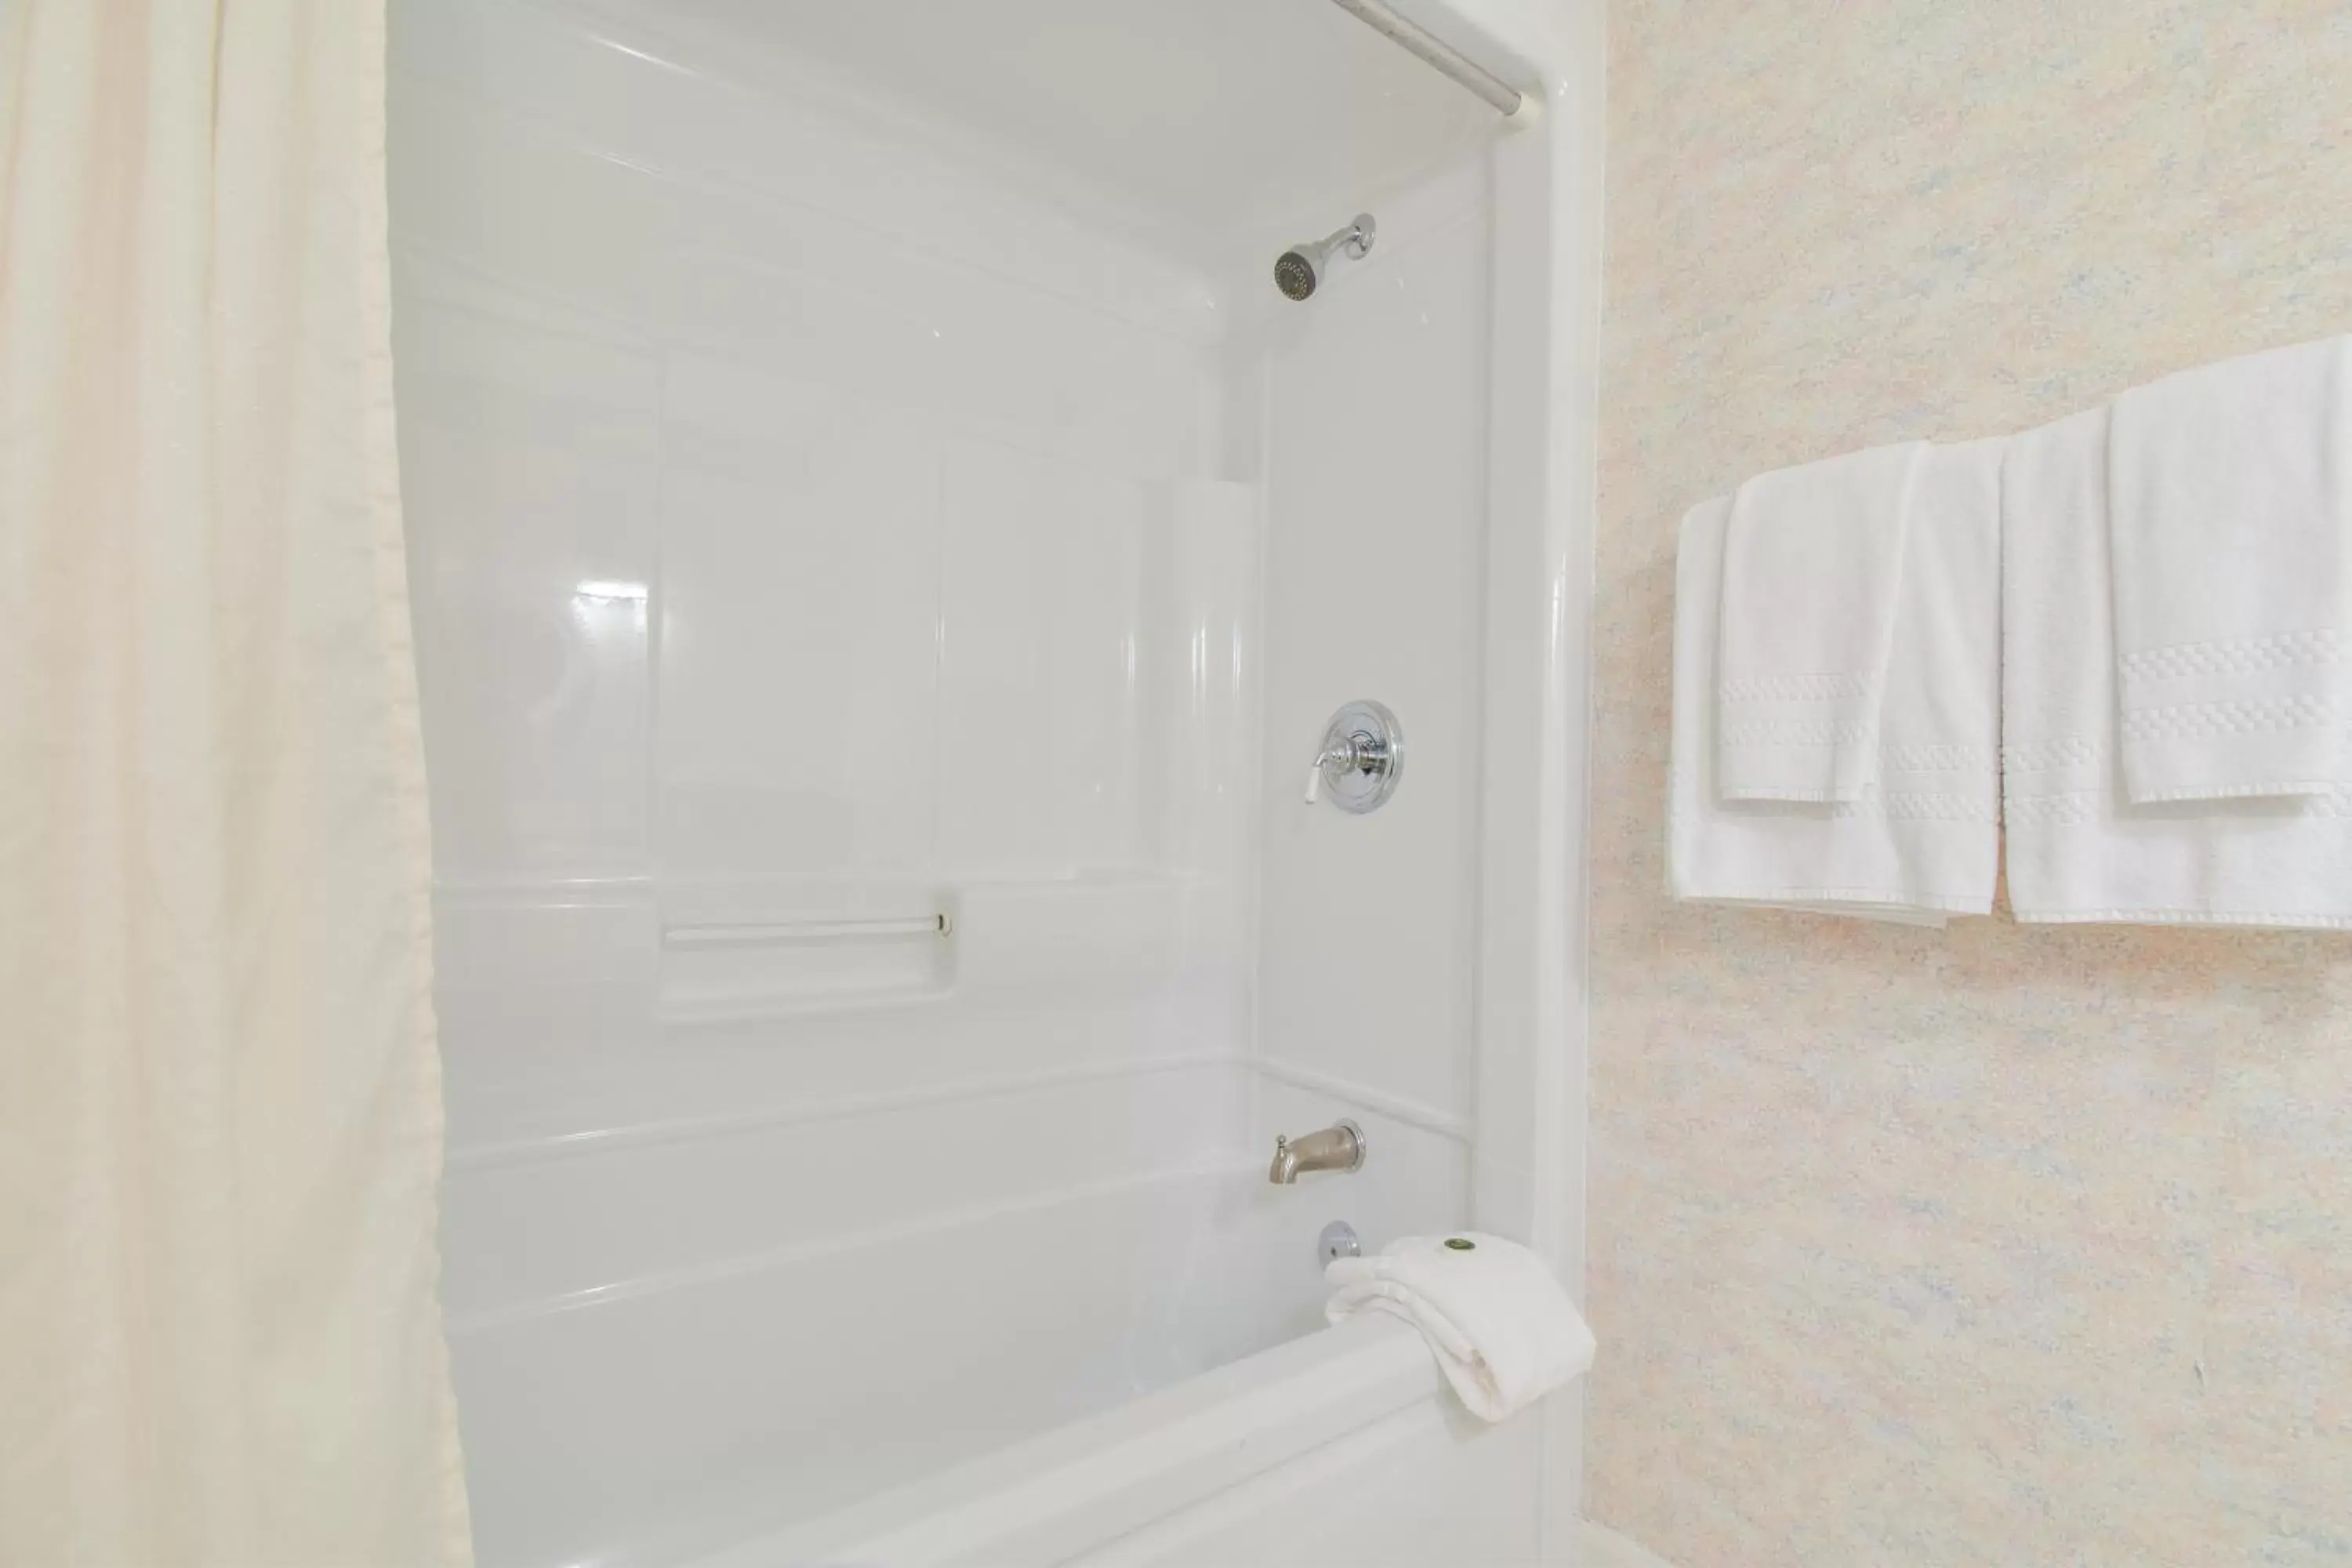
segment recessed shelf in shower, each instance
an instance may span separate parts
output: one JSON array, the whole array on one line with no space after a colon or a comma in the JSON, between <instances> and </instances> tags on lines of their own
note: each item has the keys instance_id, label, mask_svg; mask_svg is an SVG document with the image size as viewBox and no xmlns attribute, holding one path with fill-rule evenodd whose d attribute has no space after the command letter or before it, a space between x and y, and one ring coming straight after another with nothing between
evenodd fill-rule
<instances>
[{"instance_id":1,"label":"recessed shelf in shower","mask_svg":"<svg viewBox=\"0 0 2352 1568\"><path fill-rule=\"evenodd\" d=\"M899 889L842 896L837 902L817 901L805 888L785 891L755 889L698 889L675 895L661 927L660 1005L665 1015L680 1017L736 1016L893 1005L945 992L953 980L956 900L940 889Z\"/></svg>"}]
</instances>

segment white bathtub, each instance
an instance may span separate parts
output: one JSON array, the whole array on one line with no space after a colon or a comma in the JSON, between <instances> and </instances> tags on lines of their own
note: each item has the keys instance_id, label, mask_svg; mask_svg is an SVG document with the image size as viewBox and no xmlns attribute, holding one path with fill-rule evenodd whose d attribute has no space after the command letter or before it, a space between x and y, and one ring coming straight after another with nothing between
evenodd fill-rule
<instances>
[{"instance_id":1,"label":"white bathtub","mask_svg":"<svg viewBox=\"0 0 2352 1568\"><path fill-rule=\"evenodd\" d=\"M1543 1559L1539 1421L1532 1417L1490 1428L1462 1412L1416 1334L1393 1321L1375 1318L1314 1332L1160 1392L865 1500L803 1526L706 1558L698 1568L774 1568L780 1564L890 1564L894 1568L946 1568L954 1564L1287 1565L1307 1561L1433 1568L1437 1564L1532 1563Z\"/></svg>"},{"instance_id":2,"label":"white bathtub","mask_svg":"<svg viewBox=\"0 0 2352 1568\"><path fill-rule=\"evenodd\" d=\"M472 1466L499 1488L476 1525L486 1563L675 1563L719 1549L724 1560L797 1563L845 1528L946 1510L928 1541L964 1541L984 1479L1049 1469L1044 1495L1072 1502L1081 1479L1119 1492L1035 1538L1113 1541L1150 1504L1141 1472L1167 1468L1167 1506L1324 1442L1359 1411L1426 1404L1416 1443L1454 1429L1427 1354L1411 1335L1323 1332L1316 1237L1328 1218L1379 1214L1422 1230L1445 1226L1466 1199L1467 1170L1454 1142L1363 1105L1350 1107L1380 1157L1359 1186L1270 1186L1259 1154L1236 1151L1100 1181L1055 1181L1057 1163L1110 1163L1119 1147L1184 1149L1193 1124L1241 1101L1270 1129L1326 1101L1232 1061L1182 1061L1149 1073L1025 1082L994 1097L961 1093L809 1123L764 1121L460 1153L449 1177L456 1285L449 1324ZM827 1205L839 1228L806 1241L807 1220L761 1194L856 1185L866 1151L960 1135L973 1151L1015 1143L1035 1156L1028 1173L998 1164L955 1205L912 1224L860 1225L894 1205L885 1173ZM723 1550L861 1499L855 1519L740 1557ZM1066 1471L1060 1458L1117 1443L1129 1472ZM823 1560L899 1563L896 1537ZM1251 1436L1255 1424L1286 1409L1300 1423L1290 1438ZM706 1266L700 1232L725 1236L742 1250ZM1041 1562L1014 1534L992 1562ZM667 1210L675 1193L704 1194L690 1215ZM1203 1468L1201 1447L1232 1450Z\"/></svg>"}]
</instances>

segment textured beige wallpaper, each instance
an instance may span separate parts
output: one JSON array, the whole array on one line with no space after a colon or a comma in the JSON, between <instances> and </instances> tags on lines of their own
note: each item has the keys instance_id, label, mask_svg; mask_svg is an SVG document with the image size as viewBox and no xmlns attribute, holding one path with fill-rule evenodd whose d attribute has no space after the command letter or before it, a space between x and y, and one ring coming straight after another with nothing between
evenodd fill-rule
<instances>
[{"instance_id":1,"label":"textured beige wallpaper","mask_svg":"<svg viewBox=\"0 0 2352 1568\"><path fill-rule=\"evenodd\" d=\"M1681 511L1752 471L1898 437L1995 435L2064 414L2164 370L2352 328L2352 0L1618 1L1611 5L1608 283L1599 611L1591 1300L1601 1343L1588 1450L1591 1511L1685 1567L1869 1564L2352 1563L2352 939L1962 921L1944 934L1672 906L1662 895L1673 545Z\"/></svg>"}]
</instances>

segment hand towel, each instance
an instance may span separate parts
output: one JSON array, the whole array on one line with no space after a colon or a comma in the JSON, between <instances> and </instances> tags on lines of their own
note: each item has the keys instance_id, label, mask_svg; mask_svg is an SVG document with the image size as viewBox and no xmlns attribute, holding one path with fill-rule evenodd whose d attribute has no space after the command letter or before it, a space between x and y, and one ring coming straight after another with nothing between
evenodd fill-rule
<instances>
[{"instance_id":1,"label":"hand towel","mask_svg":"<svg viewBox=\"0 0 2352 1568\"><path fill-rule=\"evenodd\" d=\"M1875 448L1759 476L1741 485L1732 504L1722 585L1717 726L1717 790L1722 800L1859 801L1877 760L1878 725L1898 586L1902 577L1906 506L1924 442Z\"/></svg>"},{"instance_id":2,"label":"hand towel","mask_svg":"<svg viewBox=\"0 0 2352 1568\"><path fill-rule=\"evenodd\" d=\"M1333 1289L1326 1314L1333 1325L1367 1310L1397 1316L1419 1328L1464 1404L1485 1421L1500 1421L1590 1369L1597 1348L1591 1331L1549 1269L1525 1247L1485 1233L1463 1232L1447 1237L1414 1237L1394 1241L1372 1258L1337 1258L1326 1267L1326 1280Z\"/></svg>"},{"instance_id":3,"label":"hand towel","mask_svg":"<svg viewBox=\"0 0 2352 1568\"><path fill-rule=\"evenodd\" d=\"M1677 572L1668 859L1670 892L1678 899L1796 909L1937 927L1951 914L1990 914L1999 863L1999 481L2003 442L1997 439L1931 447L1920 456L1908 513L1906 558L1894 620L1873 782L1853 804L1722 801L1715 786L1714 718L1717 616L1731 503L1720 499L1696 507L1683 521Z\"/></svg>"},{"instance_id":4,"label":"hand towel","mask_svg":"<svg viewBox=\"0 0 2352 1568\"><path fill-rule=\"evenodd\" d=\"M2002 475L2004 792L2010 900L2018 921L2352 928L2352 791L2291 798L2134 804L2126 792L2119 744L2107 498L2109 412L2102 407L2012 438Z\"/></svg>"},{"instance_id":5,"label":"hand towel","mask_svg":"<svg viewBox=\"0 0 2352 1568\"><path fill-rule=\"evenodd\" d=\"M2352 339L2336 338L2206 365L2124 394L2113 409L2108 462L2116 665L2120 679L2120 738L2125 778L2132 802L2326 794L2347 782L2345 600L2352 457L2345 374Z\"/></svg>"}]
</instances>

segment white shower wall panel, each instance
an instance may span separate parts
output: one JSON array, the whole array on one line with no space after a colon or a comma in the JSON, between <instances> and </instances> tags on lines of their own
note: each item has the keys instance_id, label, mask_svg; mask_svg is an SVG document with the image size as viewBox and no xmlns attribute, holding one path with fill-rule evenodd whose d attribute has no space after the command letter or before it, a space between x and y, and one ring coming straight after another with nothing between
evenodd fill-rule
<instances>
[{"instance_id":1,"label":"white shower wall panel","mask_svg":"<svg viewBox=\"0 0 2352 1568\"><path fill-rule=\"evenodd\" d=\"M696 880L886 879L954 882L1141 864L1148 846L1139 804L1140 552L1164 486L1077 468L1035 451L949 433L898 410L730 367L696 366L672 379L662 527L657 862L663 877Z\"/></svg>"},{"instance_id":2,"label":"white shower wall panel","mask_svg":"<svg viewBox=\"0 0 2352 1568\"><path fill-rule=\"evenodd\" d=\"M644 603L577 597L582 583L642 586L652 575L661 483L659 360L625 337L552 319L526 294L429 265L406 250L396 261L398 367L404 496L412 546L415 609L431 733L436 870L445 880L541 881L641 873L649 859L650 641Z\"/></svg>"},{"instance_id":3,"label":"white shower wall panel","mask_svg":"<svg viewBox=\"0 0 2352 1568\"><path fill-rule=\"evenodd\" d=\"M1255 1350L1283 1331L1257 1282L1232 1283L1267 1198L1250 1127L1248 1047L1259 497L1222 470L1223 325L1198 274L1087 223L937 132L811 92L757 92L554 0L400 0L393 8L395 320L404 465L436 820L441 1010L451 1110L446 1295L485 1563L561 1563L770 1523ZM949 934L781 940L778 926L943 917ZM680 939L750 926L771 935L692 947Z\"/></svg>"},{"instance_id":4,"label":"white shower wall panel","mask_svg":"<svg viewBox=\"0 0 2352 1568\"><path fill-rule=\"evenodd\" d=\"M1275 314L1265 325L1268 521L1260 1049L1334 1092L1354 1091L1461 1139L1471 1115L1479 768L1481 606L1486 550L1491 201L1487 162L1475 158L1380 203L1380 239L1366 260L1342 266L1306 309ZM1402 723L1405 762L1395 796L1363 817L1301 805L1301 781L1333 711L1359 697L1385 702Z\"/></svg>"},{"instance_id":5,"label":"white shower wall panel","mask_svg":"<svg viewBox=\"0 0 2352 1568\"><path fill-rule=\"evenodd\" d=\"M714 1259L761 1261L826 1249L845 1254L940 1206L930 1163L876 1157L877 1142L919 1145L960 1171L951 1212L974 1215L1050 1199L1073 1186L1073 1175L1128 1170L1130 1147L1217 1152L1230 1140L1241 1078L1230 1062L1177 1062L1148 1071L1026 1078L1013 1105L984 1114L951 1082L886 1105L804 1100L784 1114L751 1112L685 1129L656 1127L551 1159L469 1152L457 1169L468 1203L447 1221L448 1246L477 1264L452 1285L446 1309L459 1327L529 1314L543 1303L591 1301L597 1291L692 1278ZM543 1223L520 1232L504 1222L517 1213L539 1215ZM989 1289L985 1280L956 1287L967 1303ZM874 1369L877 1386L892 1385L895 1369Z\"/></svg>"},{"instance_id":6,"label":"white shower wall panel","mask_svg":"<svg viewBox=\"0 0 2352 1568\"><path fill-rule=\"evenodd\" d=\"M945 776L939 815L941 864L976 879L1044 868L1132 864L1141 857L1139 811L1140 550L1149 518L1145 487L1134 480L1081 471L1014 448L966 440L944 452L942 490L948 519L940 625L943 679L940 742Z\"/></svg>"},{"instance_id":7,"label":"white shower wall panel","mask_svg":"<svg viewBox=\"0 0 2352 1568\"><path fill-rule=\"evenodd\" d=\"M403 118L399 166L434 172L400 188L403 335L425 574L457 585L436 605L449 662L510 674L468 698L452 678L447 730L482 737L501 788L473 789L455 744L437 803L445 843L466 854L457 880L539 876L928 874L943 863L989 873L1129 862L1137 853L1135 736L1141 535L1171 480L1212 477L1217 365L1199 318L1166 307L1180 287L1148 252L1122 250L1006 190L966 197L952 228L920 200L957 177L918 142L857 138L839 121L764 99L714 116L730 89L624 54L513 0L464 7L411 0L402 33L443 40L401 51L404 88L431 107ZM654 751L652 779L615 760L636 736ZM571 62L575 97L541 79L548 59ZM1044 228L1060 244L1007 247L1005 231ZM591 601L569 590L596 583L646 595ZM1102 298L1105 271L1138 279L1128 300Z\"/></svg>"},{"instance_id":8,"label":"white shower wall panel","mask_svg":"<svg viewBox=\"0 0 2352 1568\"><path fill-rule=\"evenodd\" d=\"M739 363L680 355L670 362L666 387L664 498L658 524L661 605L656 843L662 875L694 879L924 875L932 866L943 522L937 440L919 416Z\"/></svg>"}]
</instances>

